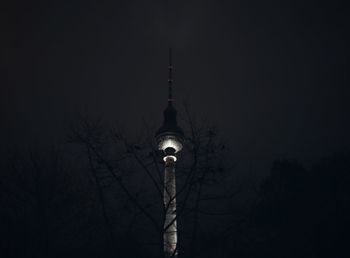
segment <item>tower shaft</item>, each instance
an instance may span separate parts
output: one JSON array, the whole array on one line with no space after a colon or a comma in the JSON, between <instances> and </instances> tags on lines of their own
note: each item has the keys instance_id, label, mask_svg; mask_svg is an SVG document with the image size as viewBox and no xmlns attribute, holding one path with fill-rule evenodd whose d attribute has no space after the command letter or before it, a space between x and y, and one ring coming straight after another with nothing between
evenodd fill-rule
<instances>
[{"instance_id":1,"label":"tower shaft","mask_svg":"<svg viewBox=\"0 0 350 258\"><path fill-rule=\"evenodd\" d=\"M175 162L173 158L167 157L165 161L164 187L164 197L165 217L163 238L164 242L164 252L166 258L171 257L177 257L177 239L176 206L176 192L175 169Z\"/></svg>"}]
</instances>

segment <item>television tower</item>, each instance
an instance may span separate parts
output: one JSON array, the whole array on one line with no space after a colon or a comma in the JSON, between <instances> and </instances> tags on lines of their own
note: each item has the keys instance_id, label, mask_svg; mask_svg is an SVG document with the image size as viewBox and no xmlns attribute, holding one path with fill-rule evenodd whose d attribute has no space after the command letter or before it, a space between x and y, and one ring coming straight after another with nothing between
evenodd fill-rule
<instances>
[{"instance_id":1,"label":"television tower","mask_svg":"<svg viewBox=\"0 0 350 258\"><path fill-rule=\"evenodd\" d=\"M177 248L177 232L176 197L176 191L175 168L178 153L182 150L184 139L184 134L182 129L177 124L177 112L173 106L173 101L172 90L173 86L172 69L173 69L172 62L172 52L170 47L169 52L169 63L168 70L169 74L168 81L168 104L163 113L164 117L163 125L159 129L155 135L158 147L158 149L163 151L164 171L164 200L165 218L163 230L164 252L166 258L173 257L177 258L178 251Z\"/></svg>"}]
</instances>

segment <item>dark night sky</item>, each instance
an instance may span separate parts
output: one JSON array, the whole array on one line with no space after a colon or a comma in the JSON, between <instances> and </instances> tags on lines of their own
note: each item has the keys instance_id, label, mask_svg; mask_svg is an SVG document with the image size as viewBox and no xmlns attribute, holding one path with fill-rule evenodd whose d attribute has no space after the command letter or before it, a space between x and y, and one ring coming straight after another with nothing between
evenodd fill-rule
<instances>
[{"instance_id":1,"label":"dark night sky","mask_svg":"<svg viewBox=\"0 0 350 258\"><path fill-rule=\"evenodd\" d=\"M251 161L257 164L283 157L300 159L306 161L349 147L350 139L350 125L348 112L350 108L349 72L349 8L333 0L324 4L319 1L294 1L290 3L263 1L197 1L74 1L14 2L3 8L1 48L2 52L1 65L5 75L1 82L1 105L2 141L10 143L26 139L37 144L51 142L65 134L66 124L82 112L100 114L129 128L139 126L144 118L157 125L161 123L161 113L166 104L167 76L167 48L172 45L174 52L176 105L188 100L194 114L216 124L230 144L235 160Z\"/></svg>"}]
</instances>

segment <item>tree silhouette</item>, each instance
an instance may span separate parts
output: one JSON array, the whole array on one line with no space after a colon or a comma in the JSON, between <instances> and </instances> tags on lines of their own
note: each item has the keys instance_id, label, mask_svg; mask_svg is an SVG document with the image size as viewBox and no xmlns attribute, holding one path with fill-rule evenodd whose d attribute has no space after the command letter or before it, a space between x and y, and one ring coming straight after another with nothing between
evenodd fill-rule
<instances>
[{"instance_id":1,"label":"tree silhouette","mask_svg":"<svg viewBox=\"0 0 350 258\"><path fill-rule=\"evenodd\" d=\"M102 203L106 202L107 191L103 189L109 185L113 190L115 197L119 203L125 203L125 207L120 207L119 212L112 214L111 210L108 211L105 204L103 211L106 221L115 221L129 218L124 229L119 229L119 233L135 235L146 246L156 247L159 258L163 255L163 239L165 212L169 205L163 205L163 167L161 156L154 143L153 131L146 127L143 131L147 133L133 141L127 138L125 134L114 128L109 128L98 121L93 123L85 118L72 131L72 141L80 144L84 148L99 191ZM236 193L235 188L223 193L217 184L225 178L224 163L224 154L226 150L223 144L219 142L216 131L213 127L205 126L199 126L186 109L185 121L187 125L186 142L184 150L180 158L181 162L177 170L177 211L178 229L182 239L179 244L183 252L183 258L187 252L192 258L199 255L197 246L200 241L198 238L201 218L206 212L210 214L211 207L204 203L214 199L229 199ZM110 235L114 235L113 231Z\"/></svg>"},{"instance_id":2,"label":"tree silhouette","mask_svg":"<svg viewBox=\"0 0 350 258\"><path fill-rule=\"evenodd\" d=\"M0 190L1 254L5 257L163 257L163 247L164 215L168 205L163 205L163 166L160 154L154 145L153 129L146 126L142 135L133 139L126 133L98 121L85 119L72 129L69 146L64 150L38 151L8 151L1 164ZM177 170L177 185L179 252L180 257L242 257L349 257L348 241L350 206L350 156L348 152L335 154L310 166L305 166L296 161L278 160L274 162L269 175L264 178L253 194L248 191L253 189L249 183L244 184L231 181L229 176L235 171L224 162L230 157L215 128L199 123L185 111L184 122L186 126L186 143Z\"/></svg>"},{"instance_id":3,"label":"tree silhouette","mask_svg":"<svg viewBox=\"0 0 350 258\"><path fill-rule=\"evenodd\" d=\"M260 257L348 257L349 252L346 248L346 233L349 228L349 204L350 170L349 154L337 154L330 158L322 160L308 169L294 161L276 161L273 165L270 176L263 181L259 193L259 200L253 212L255 220L254 226L259 233L256 244L259 248L256 254Z\"/></svg>"}]
</instances>

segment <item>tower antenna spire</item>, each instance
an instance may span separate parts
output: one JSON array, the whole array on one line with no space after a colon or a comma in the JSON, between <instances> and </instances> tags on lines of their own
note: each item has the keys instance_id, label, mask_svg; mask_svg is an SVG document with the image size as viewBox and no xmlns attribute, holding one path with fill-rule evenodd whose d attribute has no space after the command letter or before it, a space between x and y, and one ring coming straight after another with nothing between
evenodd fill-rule
<instances>
[{"instance_id":1,"label":"tower antenna spire","mask_svg":"<svg viewBox=\"0 0 350 258\"><path fill-rule=\"evenodd\" d=\"M172 90L173 84L172 71L173 67L172 62L172 48L169 48L169 57L168 74L168 104L171 105L173 101Z\"/></svg>"}]
</instances>

